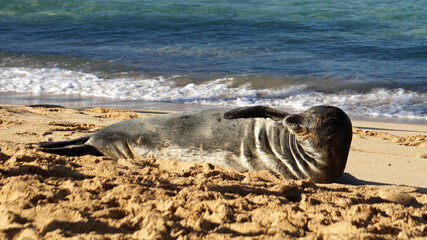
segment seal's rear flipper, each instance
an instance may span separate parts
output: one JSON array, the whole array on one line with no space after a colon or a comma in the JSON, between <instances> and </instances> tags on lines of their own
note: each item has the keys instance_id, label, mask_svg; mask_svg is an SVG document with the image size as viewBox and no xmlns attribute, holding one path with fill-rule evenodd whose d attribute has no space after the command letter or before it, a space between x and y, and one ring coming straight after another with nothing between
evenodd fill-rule
<instances>
[{"instance_id":1,"label":"seal's rear flipper","mask_svg":"<svg viewBox=\"0 0 427 240\"><path fill-rule=\"evenodd\" d=\"M104 155L95 148L95 147L85 144L91 135L79 138L67 141L53 142L45 143L39 145L38 150L45 152L50 153L69 156L76 156L89 155L102 156Z\"/></svg>"}]
</instances>

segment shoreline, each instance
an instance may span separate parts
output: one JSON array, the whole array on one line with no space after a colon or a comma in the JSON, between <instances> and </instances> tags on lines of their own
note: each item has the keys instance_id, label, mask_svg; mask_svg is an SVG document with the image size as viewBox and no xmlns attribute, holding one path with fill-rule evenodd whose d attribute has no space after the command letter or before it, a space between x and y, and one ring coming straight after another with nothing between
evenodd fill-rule
<instances>
[{"instance_id":1,"label":"shoreline","mask_svg":"<svg viewBox=\"0 0 427 240\"><path fill-rule=\"evenodd\" d=\"M29 93L0 93L0 104L21 105L49 104L53 104L71 108L79 108L102 107L123 109L143 112L148 110L158 112L171 112L188 111L219 107L226 107L223 105L208 105L184 103L158 102L135 100L126 100L97 97L87 97L76 95L65 95L67 96L45 94L41 95L36 95ZM418 125L427 125L427 121L418 119L405 118L387 117L358 116L349 114L350 119L354 121L377 122ZM285 108L279 108L285 111L295 112Z\"/></svg>"}]
</instances>

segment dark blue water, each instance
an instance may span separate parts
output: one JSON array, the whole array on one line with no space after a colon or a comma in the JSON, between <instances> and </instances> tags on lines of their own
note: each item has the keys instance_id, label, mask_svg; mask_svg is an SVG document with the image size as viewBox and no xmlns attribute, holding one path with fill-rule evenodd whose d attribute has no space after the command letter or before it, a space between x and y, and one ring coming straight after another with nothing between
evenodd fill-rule
<instances>
[{"instance_id":1,"label":"dark blue water","mask_svg":"<svg viewBox=\"0 0 427 240\"><path fill-rule=\"evenodd\" d=\"M286 100L286 104L292 104L290 97L298 98L315 94L327 94L331 100L316 99L297 104L306 106L312 103L341 105L350 104L349 98L360 96L360 102L379 101L394 105L399 104L413 116L424 117L427 111L425 106L427 81L427 5L426 0L390 1L287 1L170 1L88 0L60 1L0 0L0 64L4 69L3 77L25 82L18 73L10 73L11 69L26 71L28 76L44 79L59 79L58 75L45 76L36 69L53 69L91 74L101 81L113 79L118 82L123 81L154 80L164 84L152 86L174 88L178 92L186 91L177 88L194 83L199 92L204 89L200 85L207 84L209 89L226 84L229 89L218 96L206 92L207 97L185 93L168 98L151 95L144 91L128 98L143 100L232 104L243 98L243 104L260 103L275 105L274 100ZM25 90L17 82L11 87L2 87L3 91L31 91L38 94L55 92L35 85ZM118 95L107 93L97 94L92 91L82 95L127 98L125 91ZM375 113L394 116L407 115L404 111L385 112L379 110ZM404 95L407 102L393 102L397 98ZM234 88L246 89L249 93L248 97ZM368 93L379 97L383 93L384 97L373 101ZM59 88L56 93L64 94L68 88ZM84 92L79 81L73 87ZM299 89L289 93L290 87ZM334 96L341 99L334 102ZM223 78L229 78L225 84ZM385 99L389 94L392 99Z\"/></svg>"}]
</instances>

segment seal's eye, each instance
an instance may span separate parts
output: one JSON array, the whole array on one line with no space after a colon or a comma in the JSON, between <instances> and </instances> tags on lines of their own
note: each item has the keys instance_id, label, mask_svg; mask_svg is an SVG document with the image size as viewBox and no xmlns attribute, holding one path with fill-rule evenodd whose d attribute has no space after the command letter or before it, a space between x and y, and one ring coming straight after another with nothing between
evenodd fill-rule
<instances>
[{"instance_id":1,"label":"seal's eye","mask_svg":"<svg viewBox=\"0 0 427 240\"><path fill-rule=\"evenodd\" d=\"M303 119L300 115L294 114L287 116L284 120L286 124L291 124L289 125L296 124L301 124L303 120Z\"/></svg>"},{"instance_id":2,"label":"seal's eye","mask_svg":"<svg viewBox=\"0 0 427 240\"><path fill-rule=\"evenodd\" d=\"M303 117L297 114L293 114L284 118L283 123L290 128L292 128L294 130L300 129L302 126L304 121Z\"/></svg>"}]
</instances>

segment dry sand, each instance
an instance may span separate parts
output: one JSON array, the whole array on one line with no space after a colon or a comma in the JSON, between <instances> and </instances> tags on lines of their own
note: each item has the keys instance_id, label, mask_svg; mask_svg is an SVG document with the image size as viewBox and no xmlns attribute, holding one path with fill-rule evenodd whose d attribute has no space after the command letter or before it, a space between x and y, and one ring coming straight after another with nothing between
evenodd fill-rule
<instances>
[{"instance_id":1,"label":"dry sand","mask_svg":"<svg viewBox=\"0 0 427 240\"><path fill-rule=\"evenodd\" d=\"M232 169L201 163L185 163L152 159L140 161L124 160L114 161L106 157L65 157L39 152L35 148L38 142L68 139L83 136L122 119L147 116L146 114L120 110L98 108L82 110L58 108L40 108L20 106L2 105L0 111L0 239L60 239L64 238L85 239L283 239L303 238L308 239L399 239L427 237L427 126L365 122L354 122L354 138L346 170L339 183L329 184L315 184L308 180L298 181L288 180L265 171L240 173Z\"/></svg>"}]
</instances>

